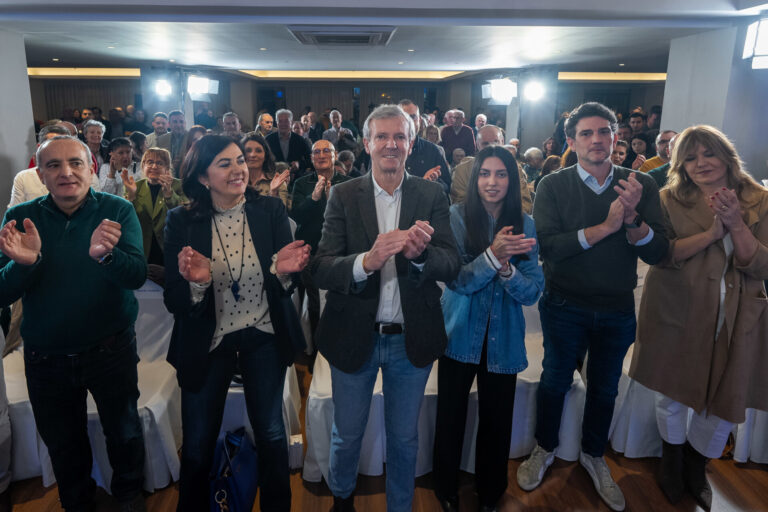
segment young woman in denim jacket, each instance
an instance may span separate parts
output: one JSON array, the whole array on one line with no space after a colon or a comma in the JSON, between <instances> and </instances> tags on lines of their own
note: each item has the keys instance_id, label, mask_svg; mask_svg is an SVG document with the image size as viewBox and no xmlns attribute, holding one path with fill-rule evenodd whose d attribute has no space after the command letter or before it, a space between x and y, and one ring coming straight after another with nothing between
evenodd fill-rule
<instances>
[{"instance_id":1,"label":"young woman in denim jacket","mask_svg":"<svg viewBox=\"0 0 768 512\"><path fill-rule=\"evenodd\" d=\"M525 327L522 306L535 304L543 288L544 278L538 262L538 250L533 219L522 212L517 164L511 153L499 146L491 146L481 151L475 159L465 203L451 206L451 225L464 264L455 281L449 283L442 298L444 317L449 340L447 349L438 366L438 400L434 457L435 491L444 510L458 510L457 487L469 392L476 375L478 384L479 424L476 447L475 475L481 510L494 510L507 486L507 463L511 436L513 408L517 373L526 368Z\"/></svg>"}]
</instances>

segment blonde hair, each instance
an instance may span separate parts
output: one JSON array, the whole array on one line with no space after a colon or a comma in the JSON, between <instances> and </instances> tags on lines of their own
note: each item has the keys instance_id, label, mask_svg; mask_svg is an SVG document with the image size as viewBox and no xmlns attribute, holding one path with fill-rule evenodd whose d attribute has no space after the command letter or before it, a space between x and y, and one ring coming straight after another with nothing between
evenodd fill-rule
<instances>
[{"instance_id":1,"label":"blonde hair","mask_svg":"<svg viewBox=\"0 0 768 512\"><path fill-rule=\"evenodd\" d=\"M686 172L684 164L687 157L696 153L700 144L712 152L714 156L726 165L727 186L735 191L740 201L745 199L745 192L763 189L747 172L734 146L727 136L717 129L708 125L699 125L686 128L676 139L672 154L667 186L670 190L672 197L684 205L692 207L702 192Z\"/></svg>"},{"instance_id":2,"label":"blonde hair","mask_svg":"<svg viewBox=\"0 0 768 512\"><path fill-rule=\"evenodd\" d=\"M170 152L166 149L157 147L153 147L146 150L141 160L141 166L143 170L143 168L147 159L151 157L157 160L161 160L168 169L171 165L171 157Z\"/></svg>"}]
</instances>

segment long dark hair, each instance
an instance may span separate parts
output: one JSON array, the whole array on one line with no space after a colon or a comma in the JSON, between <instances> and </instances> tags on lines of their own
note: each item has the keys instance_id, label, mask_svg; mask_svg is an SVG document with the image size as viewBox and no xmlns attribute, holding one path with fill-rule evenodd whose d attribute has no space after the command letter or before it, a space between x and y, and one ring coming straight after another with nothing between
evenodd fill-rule
<instances>
[{"instance_id":1,"label":"long dark hair","mask_svg":"<svg viewBox=\"0 0 768 512\"><path fill-rule=\"evenodd\" d=\"M489 238L488 214L483 205L478 190L478 182L480 169L487 158L496 157L503 162L508 172L509 182L507 192L504 198L500 215L495 224L493 236L503 227L512 225L514 234L523 234L523 221L520 182L517 162L512 154L501 146L488 146L477 154L474 161L465 202L465 223L467 227L467 239L466 248L468 253L474 257L482 253L491 243L493 237Z\"/></svg>"},{"instance_id":2,"label":"long dark hair","mask_svg":"<svg viewBox=\"0 0 768 512\"><path fill-rule=\"evenodd\" d=\"M182 186L185 195L190 199L190 203L187 207L196 218L213 216L214 210L210 192L199 180L199 176L207 176L207 170L217 156L229 146L235 144L242 152L242 147L230 137L218 135L205 135L194 144L187 153L181 166ZM251 189L246 189L246 199L256 192Z\"/></svg>"},{"instance_id":3,"label":"long dark hair","mask_svg":"<svg viewBox=\"0 0 768 512\"><path fill-rule=\"evenodd\" d=\"M262 166L262 170L263 174L271 179L276 171L275 158L268 143L267 143L265 138L257 131L253 131L244 135L240 141L240 145L242 148L245 156L245 147L247 142L252 141L259 143L263 147L265 155L264 162Z\"/></svg>"}]
</instances>

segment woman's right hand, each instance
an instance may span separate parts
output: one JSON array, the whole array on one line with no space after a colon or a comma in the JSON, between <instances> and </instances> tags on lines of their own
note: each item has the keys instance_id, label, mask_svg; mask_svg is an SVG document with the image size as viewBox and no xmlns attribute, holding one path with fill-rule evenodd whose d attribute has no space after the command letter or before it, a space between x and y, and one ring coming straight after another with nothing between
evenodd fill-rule
<instances>
[{"instance_id":1,"label":"woman's right hand","mask_svg":"<svg viewBox=\"0 0 768 512\"><path fill-rule=\"evenodd\" d=\"M503 265L513 256L528 253L536 244L536 238L526 238L525 234L513 235L513 226L506 226L499 230L495 237L491 246L491 251L499 262Z\"/></svg>"},{"instance_id":2,"label":"woman's right hand","mask_svg":"<svg viewBox=\"0 0 768 512\"><path fill-rule=\"evenodd\" d=\"M195 283L202 284L211 282L211 261L200 253L187 245L178 253L178 262L179 272L185 280Z\"/></svg>"},{"instance_id":3,"label":"woman's right hand","mask_svg":"<svg viewBox=\"0 0 768 512\"><path fill-rule=\"evenodd\" d=\"M286 169L283 173L276 173L270 183L270 195L275 197L279 197L279 190L282 184L287 182L290 177L290 169Z\"/></svg>"},{"instance_id":4,"label":"woman's right hand","mask_svg":"<svg viewBox=\"0 0 768 512\"><path fill-rule=\"evenodd\" d=\"M121 173L121 177L125 192L125 197L130 201L134 201L136 197L137 187L135 180L132 176L129 176L127 169L123 169Z\"/></svg>"}]
</instances>

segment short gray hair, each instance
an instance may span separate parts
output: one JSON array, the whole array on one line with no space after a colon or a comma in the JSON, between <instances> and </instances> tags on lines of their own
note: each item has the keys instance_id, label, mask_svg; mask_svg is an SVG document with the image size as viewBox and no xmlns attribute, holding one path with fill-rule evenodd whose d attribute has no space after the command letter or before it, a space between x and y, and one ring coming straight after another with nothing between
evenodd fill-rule
<instances>
[{"instance_id":1,"label":"short gray hair","mask_svg":"<svg viewBox=\"0 0 768 512\"><path fill-rule=\"evenodd\" d=\"M339 116L343 118L343 117L340 111L335 109L329 113L329 117L333 115L335 113L339 114Z\"/></svg>"},{"instance_id":2,"label":"short gray hair","mask_svg":"<svg viewBox=\"0 0 768 512\"><path fill-rule=\"evenodd\" d=\"M54 125L49 125L45 126L39 131L38 136L38 143L41 144L47 139L49 134L53 133L57 135L64 135L68 136L71 135L68 129L62 125L58 124Z\"/></svg>"},{"instance_id":3,"label":"short gray hair","mask_svg":"<svg viewBox=\"0 0 768 512\"><path fill-rule=\"evenodd\" d=\"M92 119L85 122L82 127L82 131L84 135L87 133L87 129L91 127L97 127L101 129L102 135L106 132L105 126L102 122L95 120Z\"/></svg>"},{"instance_id":4,"label":"short gray hair","mask_svg":"<svg viewBox=\"0 0 768 512\"><path fill-rule=\"evenodd\" d=\"M533 157L543 158L543 154L541 150L540 149L535 147L530 147L532 148L529 148L524 152L523 157L527 160Z\"/></svg>"},{"instance_id":5,"label":"short gray hair","mask_svg":"<svg viewBox=\"0 0 768 512\"><path fill-rule=\"evenodd\" d=\"M86 154L86 165L91 168L92 164L92 155L89 147L82 141L78 138L67 135L58 135L50 139L43 141L38 148L35 155L35 161L38 167L40 166L42 153L49 145L55 141L64 140L68 140L76 142L83 148Z\"/></svg>"},{"instance_id":6,"label":"short gray hair","mask_svg":"<svg viewBox=\"0 0 768 512\"><path fill-rule=\"evenodd\" d=\"M663 130L661 130L656 137L655 142L655 144L658 144L662 136L666 133L670 133L679 134L675 130L667 129Z\"/></svg>"},{"instance_id":7,"label":"short gray hair","mask_svg":"<svg viewBox=\"0 0 768 512\"><path fill-rule=\"evenodd\" d=\"M228 117L234 117L238 119L239 121L239 115L236 113L231 111L224 114L223 113L222 120Z\"/></svg>"},{"instance_id":8,"label":"short gray hair","mask_svg":"<svg viewBox=\"0 0 768 512\"><path fill-rule=\"evenodd\" d=\"M276 111L275 116L275 120L281 115L287 114L289 117L289 122L293 122L293 114L291 110L285 109L280 109Z\"/></svg>"},{"instance_id":9,"label":"short gray hair","mask_svg":"<svg viewBox=\"0 0 768 512\"><path fill-rule=\"evenodd\" d=\"M400 117L404 119L407 123L408 129L409 142L413 141L416 136L415 124L411 118L400 106L392 104L383 104L374 109L365 120L363 127L363 138L369 140L370 138L370 124L372 120L386 119Z\"/></svg>"}]
</instances>

